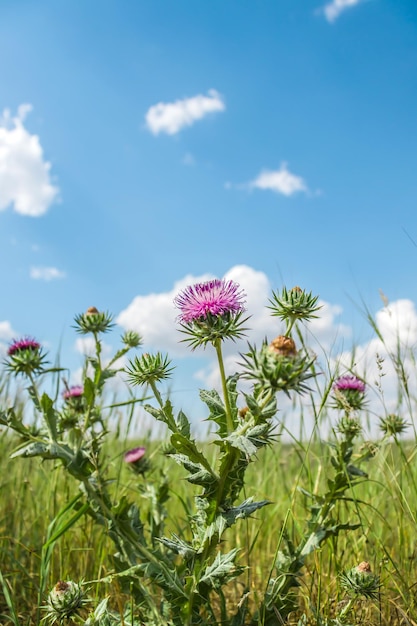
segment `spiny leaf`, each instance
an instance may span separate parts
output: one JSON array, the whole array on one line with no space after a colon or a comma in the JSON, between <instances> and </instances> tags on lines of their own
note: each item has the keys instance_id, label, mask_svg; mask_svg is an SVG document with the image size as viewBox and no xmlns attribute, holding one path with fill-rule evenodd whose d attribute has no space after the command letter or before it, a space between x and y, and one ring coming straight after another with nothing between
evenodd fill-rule
<instances>
[{"instance_id":1,"label":"spiny leaf","mask_svg":"<svg viewBox=\"0 0 417 626\"><path fill-rule=\"evenodd\" d=\"M212 564L207 567L199 581L199 585L204 584L214 589L218 588L227 581L233 578L241 573L242 569L235 566L234 560L238 551L237 549L233 549L228 554L217 553L216 557Z\"/></svg>"},{"instance_id":2,"label":"spiny leaf","mask_svg":"<svg viewBox=\"0 0 417 626\"><path fill-rule=\"evenodd\" d=\"M197 463L201 465L210 473L214 475L213 469L208 461L205 457L203 453L196 447L195 441L191 440L183 435L178 433L176 433L171 436L171 442L177 451L181 453L186 455L192 462Z\"/></svg>"},{"instance_id":3,"label":"spiny leaf","mask_svg":"<svg viewBox=\"0 0 417 626\"><path fill-rule=\"evenodd\" d=\"M176 553L182 556L186 559L189 559L193 557L197 554L196 550L189 544L173 533L172 539L162 537L158 539L161 543Z\"/></svg>"}]
</instances>

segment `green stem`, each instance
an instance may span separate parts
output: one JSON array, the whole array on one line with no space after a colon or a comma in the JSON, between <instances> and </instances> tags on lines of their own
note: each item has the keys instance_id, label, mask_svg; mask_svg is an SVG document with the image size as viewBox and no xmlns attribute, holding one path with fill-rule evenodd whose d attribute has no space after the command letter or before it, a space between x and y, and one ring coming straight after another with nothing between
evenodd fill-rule
<instances>
[{"instance_id":1,"label":"green stem","mask_svg":"<svg viewBox=\"0 0 417 626\"><path fill-rule=\"evenodd\" d=\"M291 317L286 329L285 336L290 338L292 329L296 321L296 317Z\"/></svg>"},{"instance_id":2,"label":"green stem","mask_svg":"<svg viewBox=\"0 0 417 626\"><path fill-rule=\"evenodd\" d=\"M160 406L163 410L164 404L164 403L161 395L156 385L155 381L151 380L149 383L155 398Z\"/></svg>"},{"instance_id":3,"label":"green stem","mask_svg":"<svg viewBox=\"0 0 417 626\"><path fill-rule=\"evenodd\" d=\"M339 614L339 616L338 616L340 620L343 620L350 610L353 604L355 599L353 598L351 598Z\"/></svg>"},{"instance_id":4,"label":"green stem","mask_svg":"<svg viewBox=\"0 0 417 626\"><path fill-rule=\"evenodd\" d=\"M228 433L231 433L234 429L234 422L231 409L227 387L226 377L225 372L223 359L221 347L221 339L217 339L213 344L215 348L217 356L218 361L223 393L225 406Z\"/></svg>"}]
</instances>

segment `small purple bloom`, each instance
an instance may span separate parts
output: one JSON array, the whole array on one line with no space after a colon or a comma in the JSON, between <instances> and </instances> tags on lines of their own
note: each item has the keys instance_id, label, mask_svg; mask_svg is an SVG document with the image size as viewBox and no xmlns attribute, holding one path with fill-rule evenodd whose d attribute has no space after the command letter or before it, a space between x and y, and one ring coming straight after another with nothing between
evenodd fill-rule
<instances>
[{"instance_id":1,"label":"small purple bloom","mask_svg":"<svg viewBox=\"0 0 417 626\"><path fill-rule=\"evenodd\" d=\"M230 280L225 280L215 279L210 281L189 286L174 299L174 304L181 312L178 318L180 322L186 324L200 320L210 315L216 317L231 313L234 314L244 311L244 298L245 294L238 284Z\"/></svg>"},{"instance_id":2,"label":"small purple bloom","mask_svg":"<svg viewBox=\"0 0 417 626\"><path fill-rule=\"evenodd\" d=\"M18 340L13 340L8 349L8 356L12 356L17 353L21 351L28 350L36 351L40 349L41 345L34 339L29 337L25 337Z\"/></svg>"},{"instance_id":3,"label":"small purple bloom","mask_svg":"<svg viewBox=\"0 0 417 626\"><path fill-rule=\"evenodd\" d=\"M334 389L344 392L345 391L356 391L361 393L365 393L365 383L354 375L347 374L341 377L336 380L333 386Z\"/></svg>"},{"instance_id":4,"label":"small purple bloom","mask_svg":"<svg viewBox=\"0 0 417 626\"><path fill-rule=\"evenodd\" d=\"M69 400L73 398L78 398L82 396L84 392L84 389L82 385L74 385L65 390L62 395L64 399L65 400Z\"/></svg>"},{"instance_id":5,"label":"small purple bloom","mask_svg":"<svg viewBox=\"0 0 417 626\"><path fill-rule=\"evenodd\" d=\"M141 460L144 456L146 452L146 448L144 447L138 447L132 449L125 453L124 458L125 462L128 463L135 463Z\"/></svg>"}]
</instances>

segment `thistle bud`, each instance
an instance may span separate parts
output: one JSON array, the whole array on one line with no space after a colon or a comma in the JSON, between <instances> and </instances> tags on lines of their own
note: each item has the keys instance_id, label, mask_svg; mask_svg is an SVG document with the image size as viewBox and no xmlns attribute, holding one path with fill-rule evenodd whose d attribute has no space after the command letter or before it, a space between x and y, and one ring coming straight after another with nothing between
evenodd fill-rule
<instances>
[{"instance_id":1,"label":"thistle bud","mask_svg":"<svg viewBox=\"0 0 417 626\"><path fill-rule=\"evenodd\" d=\"M140 335L136 332L134 331L126 331L122 336L121 338L123 343L130 348L134 348L139 347L142 343L142 339Z\"/></svg>"},{"instance_id":2,"label":"thistle bud","mask_svg":"<svg viewBox=\"0 0 417 626\"><path fill-rule=\"evenodd\" d=\"M380 580L378 575L372 573L370 565L367 561L363 561L359 565L352 568L346 572L340 573L340 580L343 587L350 595L357 596L362 596L366 598L377 599L380 587Z\"/></svg>"},{"instance_id":3,"label":"thistle bud","mask_svg":"<svg viewBox=\"0 0 417 626\"><path fill-rule=\"evenodd\" d=\"M278 355L282 355L287 357L296 356L297 352L295 343L293 339L284 335L280 335L273 340L270 345L270 349Z\"/></svg>"},{"instance_id":4,"label":"thistle bud","mask_svg":"<svg viewBox=\"0 0 417 626\"><path fill-rule=\"evenodd\" d=\"M95 307L93 306L88 308L86 312L75 317L75 327L77 332L82 334L95 333L93 334L104 333L110 330L114 325L112 322L113 316L106 312L101 312Z\"/></svg>"},{"instance_id":5,"label":"thistle bud","mask_svg":"<svg viewBox=\"0 0 417 626\"><path fill-rule=\"evenodd\" d=\"M312 368L316 356L311 356L307 353L297 352L294 341L290 337L279 336L269 345L265 342L259 351L249 345L250 351L246 354L241 355L244 360L242 377L254 381L256 390L275 391L283 390L288 396L291 389L301 394L309 389L305 382L316 374Z\"/></svg>"},{"instance_id":6,"label":"thistle bud","mask_svg":"<svg viewBox=\"0 0 417 626\"><path fill-rule=\"evenodd\" d=\"M295 321L308 321L317 317L316 312L322 307L318 302L318 296L313 296L311 292L308 293L297 286L289 290L284 287L281 292L273 292L270 301L270 306L268 308L272 311L272 315L277 317L286 322L288 327L292 327Z\"/></svg>"},{"instance_id":7,"label":"thistle bud","mask_svg":"<svg viewBox=\"0 0 417 626\"><path fill-rule=\"evenodd\" d=\"M159 381L170 378L173 369L167 355L163 355L159 352L154 355L152 355L145 353L139 358L137 357L129 363L129 367L125 370L128 376L129 382L133 385L140 385L153 384Z\"/></svg>"},{"instance_id":8,"label":"thistle bud","mask_svg":"<svg viewBox=\"0 0 417 626\"><path fill-rule=\"evenodd\" d=\"M380 418L380 422L379 426L381 431L387 436L396 436L403 433L407 429L408 425L405 420L405 419L398 415L394 414L390 414L384 418Z\"/></svg>"},{"instance_id":9,"label":"thistle bud","mask_svg":"<svg viewBox=\"0 0 417 626\"><path fill-rule=\"evenodd\" d=\"M357 566L356 565L356 570L360 573L370 573L371 571L371 567L369 563L370 562L364 561Z\"/></svg>"},{"instance_id":10,"label":"thistle bud","mask_svg":"<svg viewBox=\"0 0 417 626\"><path fill-rule=\"evenodd\" d=\"M47 611L46 619L53 625L56 621L60 624L64 624L65 620L69 619L78 614L78 611L91 601L86 597L81 585L71 581L59 581L49 594L46 607L44 607Z\"/></svg>"},{"instance_id":11,"label":"thistle bud","mask_svg":"<svg viewBox=\"0 0 417 626\"><path fill-rule=\"evenodd\" d=\"M336 429L341 433L347 437L352 439L358 435L362 430L362 426L358 419L344 415L339 421L336 426Z\"/></svg>"}]
</instances>

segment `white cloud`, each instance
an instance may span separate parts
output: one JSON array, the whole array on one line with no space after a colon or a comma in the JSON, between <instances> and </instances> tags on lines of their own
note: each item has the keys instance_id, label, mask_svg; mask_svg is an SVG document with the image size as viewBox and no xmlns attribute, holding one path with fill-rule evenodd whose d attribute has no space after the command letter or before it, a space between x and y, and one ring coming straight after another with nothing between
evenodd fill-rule
<instances>
[{"instance_id":1,"label":"white cloud","mask_svg":"<svg viewBox=\"0 0 417 626\"><path fill-rule=\"evenodd\" d=\"M39 280L49 281L57 279L61 279L65 278L65 273L62 271L54 267L36 267L30 267L30 276L32 279Z\"/></svg>"},{"instance_id":2,"label":"white cloud","mask_svg":"<svg viewBox=\"0 0 417 626\"><path fill-rule=\"evenodd\" d=\"M9 321L0 321L0 357L4 357L6 355L7 351L8 344L17 336L17 332L13 329Z\"/></svg>"},{"instance_id":3,"label":"white cloud","mask_svg":"<svg viewBox=\"0 0 417 626\"><path fill-rule=\"evenodd\" d=\"M336 20L342 12L349 8L351 8L361 3L364 0L334 0L323 7L323 12L326 18L330 23Z\"/></svg>"},{"instance_id":4,"label":"white cloud","mask_svg":"<svg viewBox=\"0 0 417 626\"><path fill-rule=\"evenodd\" d=\"M414 411L415 407L410 409L404 393L404 382L408 386L411 402L416 402L417 394L415 381L417 380L417 366L415 356L415 352L417 344L417 311L414 303L405 299L400 299L377 311L374 317L374 322L379 331L380 337L378 335L348 351L341 353L335 362L341 375L351 370L357 375L363 377L368 385L367 397L371 414L382 417L389 413L398 412L406 418L409 414L409 410ZM375 434L377 421L373 419L372 430Z\"/></svg>"},{"instance_id":5,"label":"white cloud","mask_svg":"<svg viewBox=\"0 0 417 626\"><path fill-rule=\"evenodd\" d=\"M191 352L185 343L181 343L182 336L178 329L176 321L178 313L173 304L175 296L188 285L213 279L212 273L199 276L189 275L176 282L171 290L163 293L136 296L133 300L118 316L116 322L126 330L135 330L141 334L144 339L145 350L152 348L174 356L183 357L192 355L201 356L201 351ZM246 295L246 314L249 318L246 324L248 328L247 337L236 342L224 342L224 352L226 357L232 356L236 361L238 352L245 350L248 340L252 343L260 344L265 336L272 338L280 334L284 328L278 318L271 316L270 310L266 308L271 296L271 284L265 273L244 265L236 265L224 274L225 280L233 280L242 287ZM336 336L345 338L349 333L349 329L339 323L337 319L342 313L342 308L322 301L321 316L310 324L311 336L324 347L332 346ZM209 349L203 354L208 355Z\"/></svg>"},{"instance_id":6,"label":"white cloud","mask_svg":"<svg viewBox=\"0 0 417 626\"><path fill-rule=\"evenodd\" d=\"M52 184L50 176L50 164L43 159L43 151L38 136L30 134L24 126L25 117L32 109L31 104L20 105L16 117L11 117L10 112L5 110L0 121L0 210L4 210L11 205L17 213L34 217L44 214L57 197L58 193L58 188Z\"/></svg>"},{"instance_id":7,"label":"white cloud","mask_svg":"<svg viewBox=\"0 0 417 626\"><path fill-rule=\"evenodd\" d=\"M146 349L151 348L179 356L188 354L189 352L184 345L180 343L181 337L179 332L175 332L177 327L176 320L179 312L175 308L173 302L176 295L187 286L196 282L204 282L214 277L210 273L196 277L189 275L176 282L170 291L161 293L136 296L133 300L117 317L116 322L126 330L135 330L143 337Z\"/></svg>"},{"instance_id":8,"label":"white cloud","mask_svg":"<svg viewBox=\"0 0 417 626\"><path fill-rule=\"evenodd\" d=\"M96 357L96 346L94 338L85 336L76 339L74 345L75 351L85 357ZM110 393L115 393L124 392L127 387L124 373L118 371L116 375L108 379L106 383L106 391ZM101 353L102 365L107 366L114 354L112 346L103 341L101 343ZM71 384L82 384L84 372L84 368L80 367L71 374ZM128 360L125 354L112 364L112 369L120 370L127 366ZM87 364L87 375L92 378L94 377L94 371L90 363Z\"/></svg>"},{"instance_id":9,"label":"white cloud","mask_svg":"<svg viewBox=\"0 0 417 626\"><path fill-rule=\"evenodd\" d=\"M93 337L82 337L76 339L74 346L76 351L83 355L87 356L91 356L95 355L96 345L95 341ZM107 345L106 348L107 351Z\"/></svg>"},{"instance_id":10,"label":"white cloud","mask_svg":"<svg viewBox=\"0 0 417 626\"><path fill-rule=\"evenodd\" d=\"M286 196L290 196L298 192L307 192L308 188L304 180L299 176L292 174L287 168L287 164L282 162L280 169L275 171L267 170L262 171L255 180L249 183L250 188L255 188L263 190L270 190L276 193L282 194Z\"/></svg>"},{"instance_id":11,"label":"white cloud","mask_svg":"<svg viewBox=\"0 0 417 626\"><path fill-rule=\"evenodd\" d=\"M409 385L411 398L416 398L417 363L413 352L417 346L417 312L415 304L409 300L404 299L393 302L375 313L375 323L385 341L373 333L370 339L352 348L352 329L341 322L343 311L339 305L320 300L322 307L318 312L318 318L305 325L307 346L317 355L318 386L324 388L336 373L343 374L351 369L367 381L370 415L381 415L398 410L398 369L395 365L395 355L399 353ZM198 399L197 387L220 389L218 366L214 351L209 347L191 352L187 344L181 343L182 335L178 332L177 313L173 301L178 292L191 284L214 278L210 273L202 276L189 275L174 284L173 288L166 292L138 296L119 314L117 321L123 328L136 330L144 337L144 351L159 350L177 359L177 376L181 381L179 387L175 388L175 377L170 391L176 398L176 406L183 404L186 411L200 419L202 408ZM223 342L225 370L228 375L238 371L241 358L238 354L246 352L247 341L259 347L266 336L268 342L283 332L283 325L277 317L272 317L267 306L272 293L270 281L265 273L244 265L236 265L226 272L224 278L233 280L241 285L246 294L246 312L250 317L246 324L248 328L246 337L236 342ZM302 401L307 431L314 423L310 400L307 395ZM297 422L298 410L286 405L281 396L280 405L282 418L287 406L291 409L291 429ZM197 367L193 369L190 361L184 357L196 357ZM240 389L247 389L247 383L241 382ZM373 416L371 423L374 430L377 422ZM335 412L329 411L329 415L332 421Z\"/></svg>"},{"instance_id":12,"label":"white cloud","mask_svg":"<svg viewBox=\"0 0 417 626\"><path fill-rule=\"evenodd\" d=\"M214 90L210 90L207 96L200 94L193 97L184 99L169 103L165 103L161 102L150 107L145 116L147 128L155 135L164 132L170 135L176 134L183 128L187 126L191 126L194 122L213 112L224 111L226 107L220 94Z\"/></svg>"}]
</instances>

